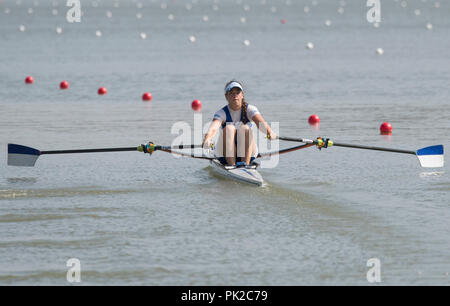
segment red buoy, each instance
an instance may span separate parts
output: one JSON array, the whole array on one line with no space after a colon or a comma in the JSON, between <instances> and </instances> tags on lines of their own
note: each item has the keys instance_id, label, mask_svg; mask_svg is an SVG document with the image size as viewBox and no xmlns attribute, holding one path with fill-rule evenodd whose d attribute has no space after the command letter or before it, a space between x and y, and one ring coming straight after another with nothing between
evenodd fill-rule
<instances>
[{"instance_id":1,"label":"red buoy","mask_svg":"<svg viewBox=\"0 0 450 306\"><path fill-rule=\"evenodd\" d=\"M195 111L200 111L202 106L202 105L201 101L197 100L193 100L191 104L192 109Z\"/></svg>"},{"instance_id":2,"label":"red buoy","mask_svg":"<svg viewBox=\"0 0 450 306\"><path fill-rule=\"evenodd\" d=\"M68 82L64 80L64 82L63 80L60 84L60 89L64 90L69 88L69 84Z\"/></svg>"},{"instance_id":3,"label":"red buoy","mask_svg":"<svg viewBox=\"0 0 450 306\"><path fill-rule=\"evenodd\" d=\"M308 120L309 124L312 125L316 125L320 123L320 119L318 115L314 114L310 116Z\"/></svg>"},{"instance_id":4,"label":"red buoy","mask_svg":"<svg viewBox=\"0 0 450 306\"><path fill-rule=\"evenodd\" d=\"M145 101L150 101L152 100L152 96L151 93L147 92L145 92L142 97L142 100Z\"/></svg>"},{"instance_id":5,"label":"red buoy","mask_svg":"<svg viewBox=\"0 0 450 306\"><path fill-rule=\"evenodd\" d=\"M102 87L98 89L98 94L101 95L105 95L107 93L107 89L103 87Z\"/></svg>"},{"instance_id":6,"label":"red buoy","mask_svg":"<svg viewBox=\"0 0 450 306\"><path fill-rule=\"evenodd\" d=\"M286 19L282 18L284 19L281 19L281 23L284 24L286 24Z\"/></svg>"},{"instance_id":7,"label":"red buoy","mask_svg":"<svg viewBox=\"0 0 450 306\"><path fill-rule=\"evenodd\" d=\"M34 78L31 76L27 76L25 80L25 83L28 84L33 84L34 82Z\"/></svg>"},{"instance_id":8,"label":"red buoy","mask_svg":"<svg viewBox=\"0 0 450 306\"><path fill-rule=\"evenodd\" d=\"M383 122L380 127L380 134L385 135L393 134L392 133L392 126L391 124L387 122Z\"/></svg>"}]
</instances>

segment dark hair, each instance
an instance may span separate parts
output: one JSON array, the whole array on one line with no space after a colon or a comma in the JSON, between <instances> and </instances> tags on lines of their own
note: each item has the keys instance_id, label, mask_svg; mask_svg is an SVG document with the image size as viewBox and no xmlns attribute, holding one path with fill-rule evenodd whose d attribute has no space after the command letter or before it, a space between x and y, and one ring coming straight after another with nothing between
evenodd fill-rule
<instances>
[{"instance_id":1,"label":"dark hair","mask_svg":"<svg viewBox=\"0 0 450 306\"><path fill-rule=\"evenodd\" d=\"M242 114L242 120L245 125L248 122L246 114L247 114L247 103L245 100L245 98L243 98L241 110ZM224 88L224 92L230 83L231 84L233 82L239 83L243 89L244 87L241 82L234 79L233 79L226 83L226 84Z\"/></svg>"}]
</instances>

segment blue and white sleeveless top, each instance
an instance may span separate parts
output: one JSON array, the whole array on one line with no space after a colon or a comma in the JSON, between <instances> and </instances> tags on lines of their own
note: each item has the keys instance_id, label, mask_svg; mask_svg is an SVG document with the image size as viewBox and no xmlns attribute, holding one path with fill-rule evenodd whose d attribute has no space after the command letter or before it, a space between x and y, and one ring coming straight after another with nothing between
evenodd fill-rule
<instances>
[{"instance_id":1,"label":"blue and white sleeveless top","mask_svg":"<svg viewBox=\"0 0 450 306\"><path fill-rule=\"evenodd\" d=\"M242 113L241 109L240 109L236 111L233 110L227 105L215 113L213 120L220 120L222 123L222 128L228 123L233 123L237 128L242 122ZM247 111L246 115L247 117L247 121L251 128L251 120L255 115L260 114L260 113L256 107L252 105L248 104L247 105Z\"/></svg>"}]
</instances>

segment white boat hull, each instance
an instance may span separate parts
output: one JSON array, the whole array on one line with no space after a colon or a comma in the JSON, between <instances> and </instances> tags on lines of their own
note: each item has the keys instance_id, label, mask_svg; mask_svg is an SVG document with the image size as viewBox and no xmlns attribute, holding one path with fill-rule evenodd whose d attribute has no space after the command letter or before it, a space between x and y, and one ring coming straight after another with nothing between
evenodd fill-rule
<instances>
[{"instance_id":1,"label":"white boat hull","mask_svg":"<svg viewBox=\"0 0 450 306\"><path fill-rule=\"evenodd\" d=\"M221 175L238 181L260 186L263 184L264 180L260 174L257 170L257 164L252 164L251 166L247 167L223 166L216 158L210 161L212 167L215 172Z\"/></svg>"}]
</instances>

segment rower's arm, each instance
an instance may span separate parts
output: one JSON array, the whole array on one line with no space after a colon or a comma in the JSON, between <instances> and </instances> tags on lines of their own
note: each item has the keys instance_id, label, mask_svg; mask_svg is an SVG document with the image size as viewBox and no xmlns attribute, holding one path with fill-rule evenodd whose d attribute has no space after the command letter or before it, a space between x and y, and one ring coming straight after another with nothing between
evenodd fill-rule
<instances>
[{"instance_id":1,"label":"rower's arm","mask_svg":"<svg viewBox=\"0 0 450 306\"><path fill-rule=\"evenodd\" d=\"M203 143L204 144L208 141L212 139L216 134L220 127L221 127L222 123L220 120L216 119L214 119L211 124L209 128L207 133L206 133L204 138Z\"/></svg>"},{"instance_id":2,"label":"rower's arm","mask_svg":"<svg viewBox=\"0 0 450 306\"><path fill-rule=\"evenodd\" d=\"M269 139L273 139L272 140L276 139L277 136L276 135L272 130L269 124L265 121L261 115L262 114L256 114L251 118L255 123L261 132L269 136Z\"/></svg>"}]
</instances>

